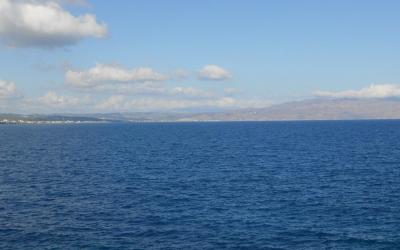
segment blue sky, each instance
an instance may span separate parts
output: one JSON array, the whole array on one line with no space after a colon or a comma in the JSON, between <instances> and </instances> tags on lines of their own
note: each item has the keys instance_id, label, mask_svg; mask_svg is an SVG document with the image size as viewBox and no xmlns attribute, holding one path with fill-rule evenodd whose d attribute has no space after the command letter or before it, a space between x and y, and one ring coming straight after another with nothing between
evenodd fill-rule
<instances>
[{"instance_id":1,"label":"blue sky","mask_svg":"<svg viewBox=\"0 0 400 250\"><path fill-rule=\"evenodd\" d=\"M213 110L268 106L275 103L318 97L389 97L398 95L400 56L399 10L400 1L379 1L344 0L328 1L307 0L245 1L234 0L202 1L155 0L113 1L32 0L20 1L0 0L0 56L0 112L104 112L127 111L190 110ZM64 18L53 20L47 13L60 12ZM91 22L78 19L87 14L96 19ZM27 6L42 8L29 14ZM141 67L152 72L138 72ZM6 12L17 14L4 17ZM27 17L34 18L24 25ZM58 20L62 25L51 25ZM41 28L47 25L53 29ZM164 77L157 78L154 74Z\"/></svg>"}]
</instances>

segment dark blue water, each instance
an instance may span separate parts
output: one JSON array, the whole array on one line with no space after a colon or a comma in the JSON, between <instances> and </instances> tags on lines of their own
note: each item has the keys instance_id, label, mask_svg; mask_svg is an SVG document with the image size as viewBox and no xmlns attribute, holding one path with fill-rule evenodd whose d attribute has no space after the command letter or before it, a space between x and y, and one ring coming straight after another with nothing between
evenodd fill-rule
<instances>
[{"instance_id":1,"label":"dark blue water","mask_svg":"<svg viewBox=\"0 0 400 250\"><path fill-rule=\"evenodd\" d=\"M0 249L246 249L400 249L400 121L347 121L342 122L198 123L73 125L0 126Z\"/></svg>"}]
</instances>

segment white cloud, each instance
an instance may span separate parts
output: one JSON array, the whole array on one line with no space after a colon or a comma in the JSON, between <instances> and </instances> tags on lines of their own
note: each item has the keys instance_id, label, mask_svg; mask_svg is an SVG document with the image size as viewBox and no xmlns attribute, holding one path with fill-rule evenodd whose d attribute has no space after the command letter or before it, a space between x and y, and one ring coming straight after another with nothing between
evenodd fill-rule
<instances>
[{"instance_id":1,"label":"white cloud","mask_svg":"<svg viewBox=\"0 0 400 250\"><path fill-rule=\"evenodd\" d=\"M101 38L106 36L107 32L107 28L105 24L98 23L95 16L90 14L86 14L78 16L73 15L61 7L58 1L39 1L29 0L23 1L13 0L0 0L0 39L9 46L14 47L39 47L50 48L70 45L76 43L86 37L90 37Z\"/></svg>"},{"instance_id":2,"label":"white cloud","mask_svg":"<svg viewBox=\"0 0 400 250\"><path fill-rule=\"evenodd\" d=\"M91 5L85 0L14 0L17 1L24 2L39 3L43 4L44 3L54 2L65 5L78 6L83 7L87 7Z\"/></svg>"},{"instance_id":3,"label":"white cloud","mask_svg":"<svg viewBox=\"0 0 400 250\"><path fill-rule=\"evenodd\" d=\"M242 100L229 97L218 97L206 99L185 99L162 97L163 98L147 97L130 98L120 95L114 95L99 102L95 107L96 110L104 112L116 111L120 112L151 111L168 111L190 109L232 109L256 107L265 107L271 104L264 101L254 100Z\"/></svg>"},{"instance_id":4,"label":"white cloud","mask_svg":"<svg viewBox=\"0 0 400 250\"><path fill-rule=\"evenodd\" d=\"M74 5L78 6L87 7L91 5L85 0L57 0L64 4Z\"/></svg>"},{"instance_id":5,"label":"white cloud","mask_svg":"<svg viewBox=\"0 0 400 250\"><path fill-rule=\"evenodd\" d=\"M148 97L130 98L120 95L114 95L100 102L96 105L96 109L104 111L163 111L184 109L193 108L203 108L207 107L220 108L232 107L235 103L235 99L228 97L224 97L216 99L199 100L193 99L182 99L160 98Z\"/></svg>"},{"instance_id":6,"label":"white cloud","mask_svg":"<svg viewBox=\"0 0 400 250\"><path fill-rule=\"evenodd\" d=\"M15 97L19 96L18 95L16 86L13 82L3 81L5 80L0 80L0 99L7 99Z\"/></svg>"},{"instance_id":7,"label":"white cloud","mask_svg":"<svg viewBox=\"0 0 400 250\"><path fill-rule=\"evenodd\" d=\"M168 78L162 74L157 72L150 68L142 67L135 69L126 69L119 66L111 65L100 64L96 64L96 66L87 70L78 71L74 70L68 70L65 75L66 81L69 85L74 87L81 88L95 88L101 85L120 83L147 82L145 81L162 81Z\"/></svg>"},{"instance_id":8,"label":"white cloud","mask_svg":"<svg viewBox=\"0 0 400 250\"><path fill-rule=\"evenodd\" d=\"M78 98L79 97L65 96L61 96L57 94L57 93L53 91L49 91L43 96L38 98L38 103L42 105L58 108L68 108L76 106L82 104L83 102L86 98L82 99Z\"/></svg>"},{"instance_id":9,"label":"white cloud","mask_svg":"<svg viewBox=\"0 0 400 250\"><path fill-rule=\"evenodd\" d=\"M226 80L231 78L232 77L229 71L228 71L224 69L219 66L215 65L206 65L199 71L198 76L200 79L207 80Z\"/></svg>"},{"instance_id":10,"label":"white cloud","mask_svg":"<svg viewBox=\"0 0 400 250\"><path fill-rule=\"evenodd\" d=\"M91 90L106 92L112 92L119 95L140 95L163 96L173 96L183 98L210 98L216 95L212 92L192 87L168 87L159 83L147 82L130 85L124 84L113 85L111 84L101 85L96 88Z\"/></svg>"},{"instance_id":11,"label":"white cloud","mask_svg":"<svg viewBox=\"0 0 400 250\"><path fill-rule=\"evenodd\" d=\"M148 82L142 82L144 83L126 84L117 84L113 83L101 84L95 85L91 87L79 88L79 90L84 92L93 93L93 91L98 92L111 93L127 95L136 95L140 94L147 95L159 95L166 94L168 90L164 85L160 83Z\"/></svg>"},{"instance_id":12,"label":"white cloud","mask_svg":"<svg viewBox=\"0 0 400 250\"><path fill-rule=\"evenodd\" d=\"M392 84L373 84L369 86L358 90L350 90L338 92L318 91L314 92L314 96L315 95L319 97L340 98L383 98L396 97L400 97L400 86Z\"/></svg>"},{"instance_id":13,"label":"white cloud","mask_svg":"<svg viewBox=\"0 0 400 250\"><path fill-rule=\"evenodd\" d=\"M104 100L100 101L95 107L96 109L101 110L111 111L124 110L126 105L125 100L125 96L121 95L114 95L109 97Z\"/></svg>"},{"instance_id":14,"label":"white cloud","mask_svg":"<svg viewBox=\"0 0 400 250\"><path fill-rule=\"evenodd\" d=\"M170 78L150 68L145 68L127 69L120 66L100 64L96 64L95 67L85 70L68 70L65 75L66 83L70 86L85 91L93 91L112 92L116 94L129 95L136 95L140 94L145 95L170 96L205 98L214 97L214 93L188 86L169 87L163 82Z\"/></svg>"},{"instance_id":15,"label":"white cloud","mask_svg":"<svg viewBox=\"0 0 400 250\"><path fill-rule=\"evenodd\" d=\"M214 93L199 89L191 87L174 87L168 92L172 95L184 96L191 97L203 98L207 98L215 96Z\"/></svg>"}]
</instances>

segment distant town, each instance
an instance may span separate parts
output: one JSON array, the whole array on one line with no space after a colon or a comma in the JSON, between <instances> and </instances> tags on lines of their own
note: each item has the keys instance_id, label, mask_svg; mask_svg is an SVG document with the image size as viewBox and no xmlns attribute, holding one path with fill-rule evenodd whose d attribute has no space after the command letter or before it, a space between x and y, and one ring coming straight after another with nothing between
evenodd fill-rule
<instances>
[{"instance_id":1,"label":"distant town","mask_svg":"<svg viewBox=\"0 0 400 250\"><path fill-rule=\"evenodd\" d=\"M0 120L0 124L72 124L91 123L103 123L107 121L85 121L61 120L20 120L22 119L17 120L13 120L3 119L4 120Z\"/></svg>"},{"instance_id":2,"label":"distant town","mask_svg":"<svg viewBox=\"0 0 400 250\"><path fill-rule=\"evenodd\" d=\"M82 116L60 115L30 115L8 114L0 114L0 124L71 124L94 123L102 123L109 122L108 120L91 117Z\"/></svg>"}]
</instances>

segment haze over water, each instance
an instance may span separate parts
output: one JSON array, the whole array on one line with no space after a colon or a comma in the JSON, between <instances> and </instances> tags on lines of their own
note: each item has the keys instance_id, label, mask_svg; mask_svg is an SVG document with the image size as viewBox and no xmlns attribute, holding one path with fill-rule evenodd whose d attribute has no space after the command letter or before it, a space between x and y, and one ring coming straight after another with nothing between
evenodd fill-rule
<instances>
[{"instance_id":1,"label":"haze over water","mask_svg":"<svg viewBox=\"0 0 400 250\"><path fill-rule=\"evenodd\" d=\"M0 249L10 249L229 249L396 249L400 247L400 176L399 159L400 121L327 121L323 122L250 122L228 123L170 123L34 126L2 125L0 136Z\"/></svg>"}]
</instances>

